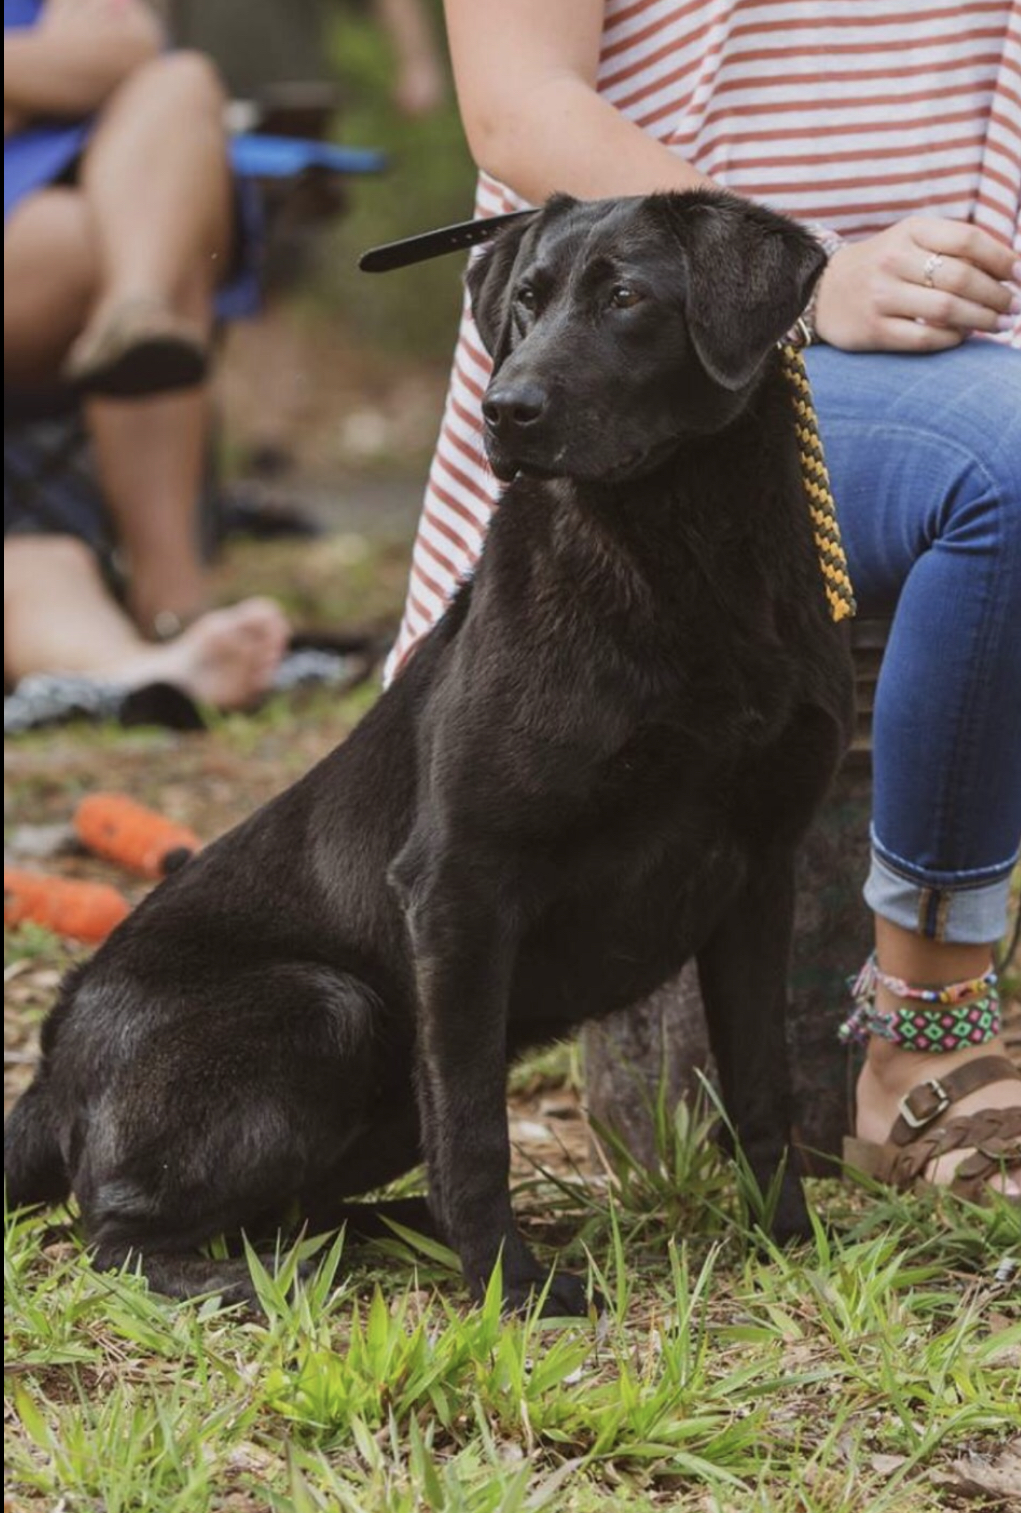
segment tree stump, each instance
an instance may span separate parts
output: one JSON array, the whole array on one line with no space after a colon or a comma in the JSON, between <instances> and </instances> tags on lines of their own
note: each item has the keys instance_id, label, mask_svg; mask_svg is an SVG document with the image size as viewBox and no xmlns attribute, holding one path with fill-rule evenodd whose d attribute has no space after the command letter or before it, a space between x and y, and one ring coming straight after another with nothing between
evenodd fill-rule
<instances>
[{"instance_id":1,"label":"tree stump","mask_svg":"<svg viewBox=\"0 0 1021 1513\"><path fill-rule=\"evenodd\" d=\"M852 630L858 711L854 741L831 791L804 842L798 857L794 939L790 978L788 1033L795 1106L795 1137L805 1171L824 1171L828 1159L839 1154L848 1125L853 1060L835 1035L850 1006L846 978L856 973L872 945L871 919L860 893L869 863L869 818L871 807L871 722L875 685L888 629L887 621L857 621ZM670 1100L690 1099L699 1086L699 1074L714 1075L696 970L690 962L676 979L660 988L641 1004L583 1028L582 1041L588 1113L617 1134L639 1160L652 1165L656 1156L651 1112L662 1077Z\"/></svg>"}]
</instances>

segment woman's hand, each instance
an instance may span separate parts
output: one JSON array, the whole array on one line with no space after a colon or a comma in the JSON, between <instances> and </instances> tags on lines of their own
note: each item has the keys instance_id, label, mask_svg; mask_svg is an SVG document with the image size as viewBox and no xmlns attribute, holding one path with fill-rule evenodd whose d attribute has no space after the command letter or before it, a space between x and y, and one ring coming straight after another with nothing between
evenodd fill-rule
<instances>
[{"instance_id":1,"label":"woman's hand","mask_svg":"<svg viewBox=\"0 0 1021 1513\"><path fill-rule=\"evenodd\" d=\"M974 331L992 332L1010 329L1019 322L1021 266L1016 252L986 232L965 222L930 216L911 216L875 236L846 244L833 254L820 282L813 323L821 340L845 350L933 351L956 346Z\"/></svg>"}]
</instances>

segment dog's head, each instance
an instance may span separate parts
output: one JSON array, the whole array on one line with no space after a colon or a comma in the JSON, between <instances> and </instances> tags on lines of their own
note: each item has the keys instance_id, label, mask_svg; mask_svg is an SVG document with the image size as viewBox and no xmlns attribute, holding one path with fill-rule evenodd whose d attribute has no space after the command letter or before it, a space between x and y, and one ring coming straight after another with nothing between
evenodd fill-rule
<instances>
[{"instance_id":1,"label":"dog's head","mask_svg":"<svg viewBox=\"0 0 1021 1513\"><path fill-rule=\"evenodd\" d=\"M495 366L483 405L487 454L496 475L506 481L517 473L611 480L642 475L664 461L684 438L718 430L738 414L753 391L765 357L803 310L825 260L816 240L789 219L733 196L702 191L589 202L556 195L541 211L505 227L467 273L476 326Z\"/></svg>"}]
</instances>

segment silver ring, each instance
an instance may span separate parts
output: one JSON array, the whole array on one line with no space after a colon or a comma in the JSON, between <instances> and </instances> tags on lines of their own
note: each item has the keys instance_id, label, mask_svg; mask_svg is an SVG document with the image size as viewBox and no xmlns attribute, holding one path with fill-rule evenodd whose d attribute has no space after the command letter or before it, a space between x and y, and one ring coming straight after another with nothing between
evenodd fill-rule
<instances>
[{"instance_id":1,"label":"silver ring","mask_svg":"<svg viewBox=\"0 0 1021 1513\"><path fill-rule=\"evenodd\" d=\"M923 268L923 281L928 288L935 288L935 276L944 259L943 255L937 252L931 252L926 259Z\"/></svg>"}]
</instances>

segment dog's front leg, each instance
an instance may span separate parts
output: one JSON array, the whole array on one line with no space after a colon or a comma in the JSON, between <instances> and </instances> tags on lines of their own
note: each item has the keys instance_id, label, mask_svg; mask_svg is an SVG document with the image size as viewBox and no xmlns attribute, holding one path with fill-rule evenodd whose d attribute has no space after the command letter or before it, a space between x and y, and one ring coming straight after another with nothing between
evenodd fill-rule
<instances>
[{"instance_id":1,"label":"dog's front leg","mask_svg":"<svg viewBox=\"0 0 1021 1513\"><path fill-rule=\"evenodd\" d=\"M793 858L786 850L752 864L749 879L696 958L712 1048L720 1074L724 1103L738 1141L764 1194L783 1165L783 1177L772 1222L772 1232L779 1241L808 1236L811 1230L802 1189L789 1161L791 1098L785 1023L789 963L793 923Z\"/></svg>"},{"instance_id":2,"label":"dog's front leg","mask_svg":"<svg viewBox=\"0 0 1021 1513\"><path fill-rule=\"evenodd\" d=\"M506 1110L506 1026L508 997L517 944L516 931L499 878L480 867L477 858L451 856L416 867L405 854L395 865L391 875L403 897L414 956L418 996L417 1085L433 1212L447 1238L458 1253L473 1296L480 1299L497 1261L501 1261L505 1307L519 1309L545 1284L546 1274L529 1250L515 1225L509 1191L510 1149ZM585 1289L575 1277L557 1274L544 1307L549 1315L585 1313Z\"/></svg>"}]
</instances>

